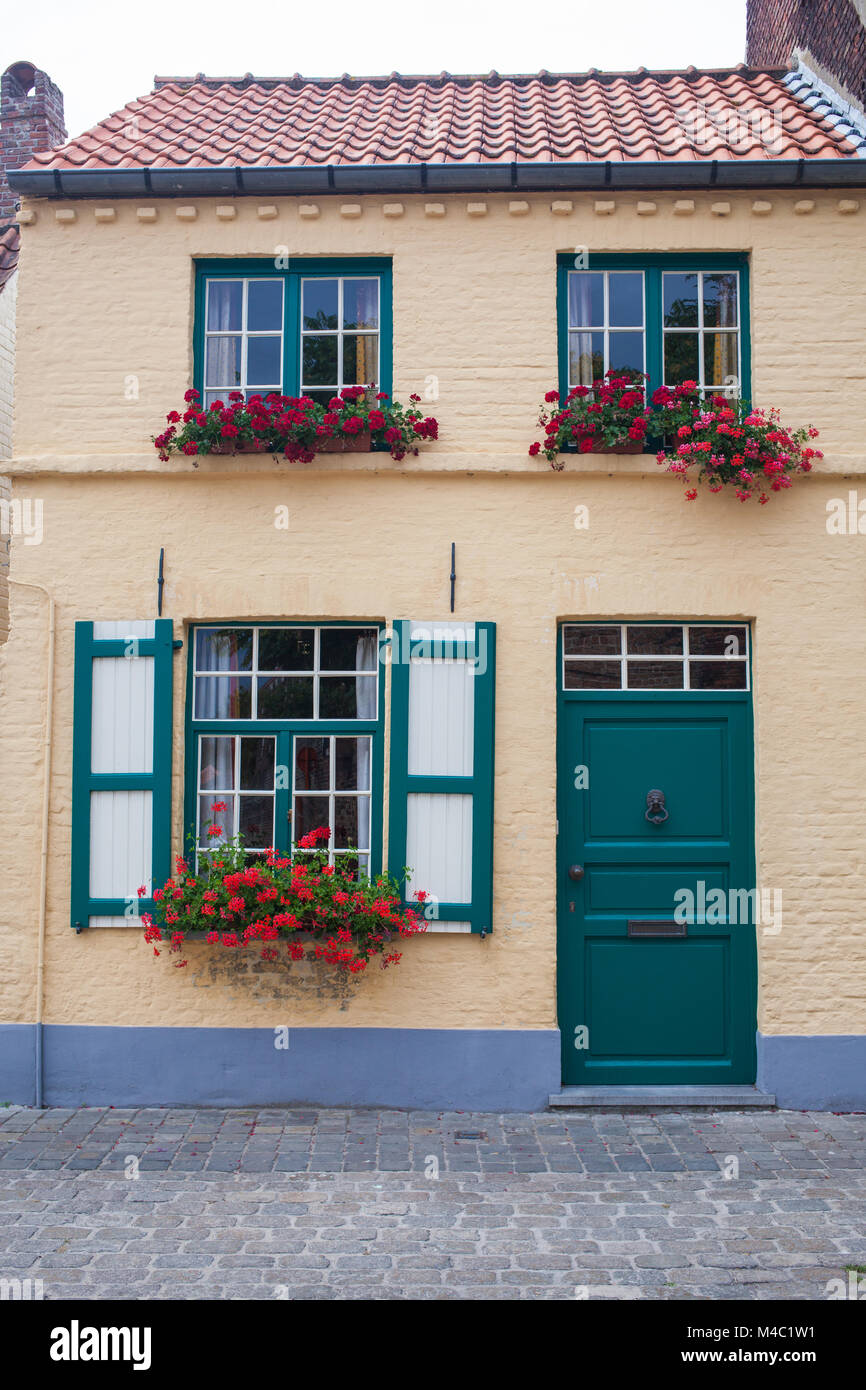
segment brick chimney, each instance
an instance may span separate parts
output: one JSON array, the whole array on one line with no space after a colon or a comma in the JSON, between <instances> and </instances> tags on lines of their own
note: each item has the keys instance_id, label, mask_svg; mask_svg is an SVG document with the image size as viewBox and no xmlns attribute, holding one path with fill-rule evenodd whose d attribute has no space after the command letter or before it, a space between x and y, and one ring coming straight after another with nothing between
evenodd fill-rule
<instances>
[{"instance_id":1,"label":"brick chimney","mask_svg":"<svg viewBox=\"0 0 866 1390\"><path fill-rule=\"evenodd\" d=\"M35 153L46 151L65 142L67 133L64 122L63 94L45 73L26 60L9 65L0 81L0 227L15 221L17 197L10 189L6 177L6 170L21 168Z\"/></svg>"},{"instance_id":2,"label":"brick chimney","mask_svg":"<svg viewBox=\"0 0 866 1390\"><path fill-rule=\"evenodd\" d=\"M746 62L750 67L797 66L800 61L821 80L862 111L866 111L866 0L748 0Z\"/></svg>"}]
</instances>

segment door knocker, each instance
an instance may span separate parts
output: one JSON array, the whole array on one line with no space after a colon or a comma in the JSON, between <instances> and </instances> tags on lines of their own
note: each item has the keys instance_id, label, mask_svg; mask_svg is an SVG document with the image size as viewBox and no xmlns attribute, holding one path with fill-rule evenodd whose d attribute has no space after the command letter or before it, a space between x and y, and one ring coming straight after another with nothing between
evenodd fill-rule
<instances>
[{"instance_id":1,"label":"door knocker","mask_svg":"<svg viewBox=\"0 0 866 1390\"><path fill-rule=\"evenodd\" d=\"M663 791L659 789L652 789L648 791L646 799L647 809L645 813L645 820L657 825L661 824L668 819L669 814L665 806L665 796Z\"/></svg>"}]
</instances>

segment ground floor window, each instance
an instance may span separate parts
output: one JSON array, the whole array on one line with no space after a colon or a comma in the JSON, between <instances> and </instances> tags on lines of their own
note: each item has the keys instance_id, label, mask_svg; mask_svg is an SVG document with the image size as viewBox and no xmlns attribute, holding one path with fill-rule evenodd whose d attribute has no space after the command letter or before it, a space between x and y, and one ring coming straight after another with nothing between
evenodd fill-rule
<instances>
[{"instance_id":1,"label":"ground floor window","mask_svg":"<svg viewBox=\"0 0 866 1390\"><path fill-rule=\"evenodd\" d=\"M187 737L187 807L197 854L221 839L241 835L247 852L261 854L271 847L291 853L310 830L328 826L330 860L354 858L368 874L380 868L382 803L381 779L383 711L378 655L379 627L371 624L309 625L205 625L192 631ZM211 826L219 826L221 836L210 835Z\"/></svg>"}]
</instances>

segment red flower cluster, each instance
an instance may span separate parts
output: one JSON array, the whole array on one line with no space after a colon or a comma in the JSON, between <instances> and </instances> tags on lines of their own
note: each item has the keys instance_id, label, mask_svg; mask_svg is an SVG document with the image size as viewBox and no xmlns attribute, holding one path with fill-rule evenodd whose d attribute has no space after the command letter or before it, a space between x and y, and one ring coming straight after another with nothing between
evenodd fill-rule
<instances>
[{"instance_id":1,"label":"red flower cluster","mask_svg":"<svg viewBox=\"0 0 866 1390\"><path fill-rule=\"evenodd\" d=\"M696 483L706 482L712 494L731 486L740 502L757 495L760 505L769 501L769 494L790 488L794 475L811 471L813 459L824 456L806 442L817 437L817 429L801 427L790 432L779 424L779 411L751 408L747 402L718 395L703 402L694 382L684 382L673 390L663 386L653 393L652 402L657 408L649 428L652 435L662 438L662 447L657 454L657 462L686 483L686 501L698 497Z\"/></svg>"},{"instance_id":2,"label":"red flower cluster","mask_svg":"<svg viewBox=\"0 0 866 1390\"><path fill-rule=\"evenodd\" d=\"M582 386L574 387L560 407L558 391L548 391L537 422L545 432L544 442L533 442L528 451L533 458L543 453L557 472L565 466L559 457L565 447L586 453L602 447L612 448L630 441L643 441L652 412L646 404L643 375L629 372L618 373L611 369L604 377L594 381L592 387Z\"/></svg>"},{"instance_id":3,"label":"red flower cluster","mask_svg":"<svg viewBox=\"0 0 866 1390\"><path fill-rule=\"evenodd\" d=\"M424 418L417 408L421 398L413 395L408 409L371 386L346 387L324 405L308 396L287 397L273 391L266 396L229 391L227 403L217 400L206 410L200 405L199 394L193 387L185 393L186 408L182 415L174 410L168 412L166 429L152 440L163 462L175 451L194 458L230 446L251 446L255 451L281 453L291 462L312 462L322 441L342 436L350 438L369 430L373 440L387 443L394 460L402 460L408 452L418 455L418 441L438 439L438 422L432 416Z\"/></svg>"},{"instance_id":4,"label":"red flower cluster","mask_svg":"<svg viewBox=\"0 0 866 1390\"><path fill-rule=\"evenodd\" d=\"M183 857L176 860L177 874L153 893L160 924L144 913L145 940L159 957L159 945L167 942L170 953L180 953L187 934L200 932L208 943L239 951L257 945L262 960L277 961L280 941L286 944L286 962L317 959L346 973L360 974L375 956L380 956L382 967L399 962L401 953L388 950L394 939L407 938L425 930L425 921L401 903L399 883L385 874L370 880L351 856L337 856L335 865L328 865L329 828L320 826L301 838L294 858L270 848L264 856L250 856L238 840L200 853L200 868L192 872Z\"/></svg>"}]
</instances>

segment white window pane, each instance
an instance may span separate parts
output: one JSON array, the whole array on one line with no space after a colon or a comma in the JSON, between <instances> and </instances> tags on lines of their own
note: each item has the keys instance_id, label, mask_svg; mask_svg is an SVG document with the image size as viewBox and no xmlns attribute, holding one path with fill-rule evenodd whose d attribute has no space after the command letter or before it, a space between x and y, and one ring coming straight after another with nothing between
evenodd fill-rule
<instances>
[{"instance_id":1,"label":"white window pane","mask_svg":"<svg viewBox=\"0 0 866 1390\"><path fill-rule=\"evenodd\" d=\"M150 893L152 853L152 792L147 790L95 792L91 793L90 862L90 895L94 898L113 898L136 899L139 886L144 885Z\"/></svg>"},{"instance_id":2,"label":"white window pane","mask_svg":"<svg viewBox=\"0 0 866 1390\"><path fill-rule=\"evenodd\" d=\"M279 331L283 325L283 280L278 278L263 280L251 280L248 284L247 329L251 332Z\"/></svg>"},{"instance_id":3,"label":"white window pane","mask_svg":"<svg viewBox=\"0 0 866 1390\"><path fill-rule=\"evenodd\" d=\"M200 739L200 763L199 786L202 791L219 792L229 792L237 787L236 750L237 740L232 736L223 736L213 737L207 736Z\"/></svg>"},{"instance_id":4,"label":"white window pane","mask_svg":"<svg viewBox=\"0 0 866 1390\"><path fill-rule=\"evenodd\" d=\"M247 719L251 717L252 681L250 676L213 677L209 676L198 676L195 681L195 703L194 718L199 719Z\"/></svg>"},{"instance_id":5,"label":"white window pane","mask_svg":"<svg viewBox=\"0 0 866 1390\"><path fill-rule=\"evenodd\" d=\"M610 272L609 277L609 323L611 327L643 327L643 272Z\"/></svg>"},{"instance_id":6,"label":"white window pane","mask_svg":"<svg viewBox=\"0 0 866 1390\"><path fill-rule=\"evenodd\" d=\"M242 310L243 280L214 280L208 282L207 309L207 332L240 330L242 323Z\"/></svg>"},{"instance_id":7,"label":"white window pane","mask_svg":"<svg viewBox=\"0 0 866 1390\"><path fill-rule=\"evenodd\" d=\"M343 327L348 330L369 330L379 328L379 279L346 279L343 283Z\"/></svg>"},{"instance_id":8,"label":"white window pane","mask_svg":"<svg viewBox=\"0 0 866 1390\"><path fill-rule=\"evenodd\" d=\"M206 339L205 386L227 392L241 386L241 346L242 340L240 336L219 336Z\"/></svg>"},{"instance_id":9,"label":"white window pane","mask_svg":"<svg viewBox=\"0 0 866 1390\"><path fill-rule=\"evenodd\" d=\"M215 848L225 844L226 840L234 835L235 817L235 797L228 794L215 794L211 792L199 797L198 841L200 848ZM222 833L218 836L208 834L211 825L219 828ZM214 810L215 806L223 809Z\"/></svg>"},{"instance_id":10,"label":"white window pane","mask_svg":"<svg viewBox=\"0 0 866 1390\"><path fill-rule=\"evenodd\" d=\"M604 326L604 273L582 271L569 274L569 327L600 328Z\"/></svg>"},{"instance_id":11,"label":"white window pane","mask_svg":"<svg viewBox=\"0 0 866 1390\"><path fill-rule=\"evenodd\" d=\"M119 621L96 621L93 625L93 632L94 640L126 640L136 637L144 639L153 639L155 635L155 620L121 620Z\"/></svg>"},{"instance_id":12,"label":"white window pane","mask_svg":"<svg viewBox=\"0 0 866 1390\"><path fill-rule=\"evenodd\" d=\"M302 295L302 326L305 331L321 330L326 331L338 329L339 286L337 279L308 279L303 282Z\"/></svg>"},{"instance_id":13,"label":"white window pane","mask_svg":"<svg viewBox=\"0 0 866 1390\"><path fill-rule=\"evenodd\" d=\"M260 389L279 381L281 376L282 339L275 335L266 336L252 335L247 339L247 367L246 386Z\"/></svg>"},{"instance_id":14,"label":"white window pane","mask_svg":"<svg viewBox=\"0 0 866 1390\"><path fill-rule=\"evenodd\" d=\"M445 775L471 776L473 771L475 678L469 661L446 661L422 660L412 662L410 669L408 731L408 771L410 775Z\"/></svg>"},{"instance_id":15,"label":"white window pane","mask_svg":"<svg viewBox=\"0 0 866 1390\"><path fill-rule=\"evenodd\" d=\"M407 798L407 863L411 871L406 890L408 898L420 889L432 894L441 902L471 903L472 881L472 840L473 800L471 795L412 793Z\"/></svg>"},{"instance_id":16,"label":"white window pane","mask_svg":"<svg viewBox=\"0 0 866 1390\"><path fill-rule=\"evenodd\" d=\"M153 769L153 696L154 662L152 657L131 657L97 658L92 661L92 726L91 731L92 771L96 773L150 773Z\"/></svg>"}]
</instances>

